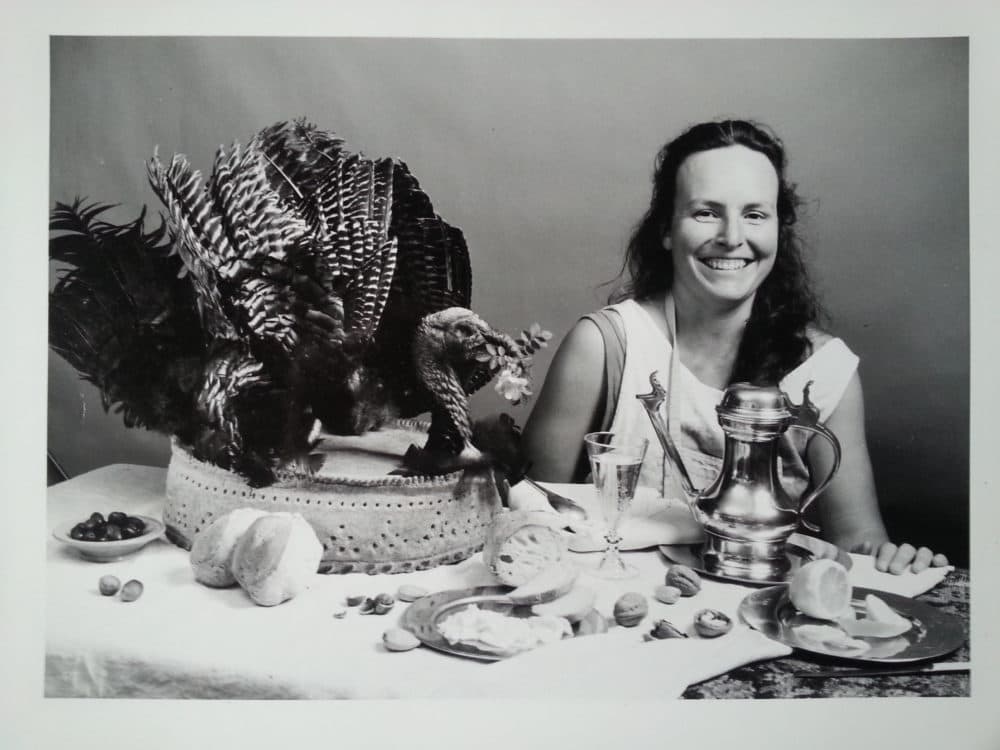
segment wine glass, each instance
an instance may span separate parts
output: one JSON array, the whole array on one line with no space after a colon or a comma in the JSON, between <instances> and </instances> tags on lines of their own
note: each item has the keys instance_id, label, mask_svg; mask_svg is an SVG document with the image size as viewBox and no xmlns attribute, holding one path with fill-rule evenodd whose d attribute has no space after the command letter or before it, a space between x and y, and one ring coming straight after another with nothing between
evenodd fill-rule
<instances>
[{"instance_id":1,"label":"wine glass","mask_svg":"<svg viewBox=\"0 0 1000 750\"><path fill-rule=\"evenodd\" d=\"M593 481L599 496L599 507L607 529L605 537L607 544L602 559L593 573L603 578L618 579L633 577L638 574L638 570L623 560L618 549L621 539L618 528L633 499L642 465L648 446L648 440L605 431L588 433L584 439L591 467Z\"/></svg>"}]
</instances>

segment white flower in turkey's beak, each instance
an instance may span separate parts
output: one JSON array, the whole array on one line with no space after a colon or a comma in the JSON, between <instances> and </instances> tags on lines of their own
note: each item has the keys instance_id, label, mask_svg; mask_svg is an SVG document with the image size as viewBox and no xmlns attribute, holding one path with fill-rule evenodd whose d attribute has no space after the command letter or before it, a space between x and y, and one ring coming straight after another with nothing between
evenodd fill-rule
<instances>
[{"instance_id":1,"label":"white flower in turkey's beak","mask_svg":"<svg viewBox=\"0 0 1000 750\"><path fill-rule=\"evenodd\" d=\"M532 395L529 385L529 381L526 377L522 377L515 374L509 369L504 369L500 373L494 386L495 391L506 399L515 403L519 402L522 397Z\"/></svg>"}]
</instances>

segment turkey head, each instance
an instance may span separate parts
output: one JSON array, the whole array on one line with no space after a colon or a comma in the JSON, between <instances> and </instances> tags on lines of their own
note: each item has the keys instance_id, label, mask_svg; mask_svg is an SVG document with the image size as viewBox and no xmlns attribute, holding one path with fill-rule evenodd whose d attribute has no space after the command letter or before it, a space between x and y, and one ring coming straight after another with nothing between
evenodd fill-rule
<instances>
[{"instance_id":1,"label":"turkey head","mask_svg":"<svg viewBox=\"0 0 1000 750\"><path fill-rule=\"evenodd\" d=\"M404 459L405 473L438 474L491 463L472 442L473 430L469 407L469 393L474 392L493 376L493 368L481 356L488 344L502 346L508 351L518 351L518 345L505 334L494 329L470 309L453 307L425 316L418 327L413 345L413 359L417 376L432 398L431 423L427 441L423 449L411 446Z\"/></svg>"}]
</instances>

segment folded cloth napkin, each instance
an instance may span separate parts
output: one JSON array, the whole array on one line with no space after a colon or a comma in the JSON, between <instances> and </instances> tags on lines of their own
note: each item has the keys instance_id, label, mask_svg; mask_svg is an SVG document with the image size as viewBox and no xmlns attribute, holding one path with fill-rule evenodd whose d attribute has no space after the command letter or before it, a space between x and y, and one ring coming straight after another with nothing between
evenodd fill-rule
<instances>
[{"instance_id":1,"label":"folded cloth napkin","mask_svg":"<svg viewBox=\"0 0 1000 750\"><path fill-rule=\"evenodd\" d=\"M622 538L619 548L623 550L647 549L663 544L682 544L695 543L702 538L701 528L686 505L680 500L666 500L653 489L639 488L628 512L620 524L618 531ZM604 537L606 528L602 518L596 488L591 484L541 483L546 488L577 502L588 514L588 521L567 525L571 528L570 549L575 552L604 551L606 544ZM555 512L541 493L522 482L511 489L509 503L512 508L550 511Z\"/></svg>"},{"instance_id":2,"label":"folded cloth napkin","mask_svg":"<svg viewBox=\"0 0 1000 750\"><path fill-rule=\"evenodd\" d=\"M665 500L652 489L639 488L631 509L619 528L622 539L621 550L639 550L666 544L688 544L698 542L702 535L701 529L684 503L677 500ZM948 566L927 569L915 574L908 570L898 575L875 570L873 555L852 554L852 567L850 574L852 585L884 591L908 597L915 597L937 586L954 567ZM591 516L586 523L571 525L570 549L575 552L588 552L604 550L604 527L601 519L596 489L589 484L540 483L545 487L578 502ZM523 483L512 488L510 502L512 508L554 511L541 493Z\"/></svg>"},{"instance_id":3,"label":"folded cloth napkin","mask_svg":"<svg viewBox=\"0 0 1000 750\"><path fill-rule=\"evenodd\" d=\"M955 566L930 567L916 574L909 570L897 575L876 570L874 556L851 553L852 566L849 572L849 578L852 586L874 589L912 598L928 591L937 586Z\"/></svg>"},{"instance_id":4,"label":"folded cloth napkin","mask_svg":"<svg viewBox=\"0 0 1000 750\"><path fill-rule=\"evenodd\" d=\"M743 625L737 625L730 633L715 639L692 638L643 641L641 629L615 628L604 634L567 639L487 666L457 687L441 689L435 697L546 699L647 699L680 697L687 687L749 663L788 655L792 650Z\"/></svg>"}]
</instances>

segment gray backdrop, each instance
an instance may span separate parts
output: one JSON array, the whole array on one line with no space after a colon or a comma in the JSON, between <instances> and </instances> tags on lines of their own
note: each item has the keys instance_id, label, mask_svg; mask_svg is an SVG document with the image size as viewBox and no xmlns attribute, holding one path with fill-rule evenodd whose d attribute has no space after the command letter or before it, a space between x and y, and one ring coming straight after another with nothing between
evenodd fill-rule
<instances>
[{"instance_id":1,"label":"gray backdrop","mask_svg":"<svg viewBox=\"0 0 1000 750\"><path fill-rule=\"evenodd\" d=\"M537 320L560 338L580 315L600 305L610 290L598 286L616 275L627 234L646 206L653 157L661 144L692 123L726 115L768 122L783 137L790 155L790 172L808 203L802 223L812 269L832 319L831 328L859 354L868 413L868 433L881 501L893 535L931 544L964 561L968 526L969 378L968 121L968 47L966 39L837 40L503 40L190 38L52 38L51 204L78 196L122 204L108 217L123 222L157 201L146 183L144 163L158 144L162 156L185 152L203 171L210 171L214 150L276 121L304 116L371 156L395 155L408 163L444 219L464 230L474 265L473 306L492 323L513 333ZM169 456L165 437L124 429L118 417L103 414L98 396L59 358L49 355L49 449L72 476L110 462L165 464ZM489 388L473 402L479 414L507 408ZM536 357L535 385L540 388L552 350ZM531 405L512 411L522 424Z\"/></svg>"}]
</instances>

